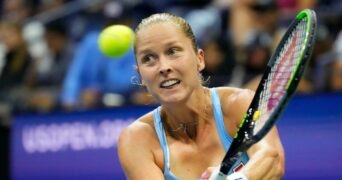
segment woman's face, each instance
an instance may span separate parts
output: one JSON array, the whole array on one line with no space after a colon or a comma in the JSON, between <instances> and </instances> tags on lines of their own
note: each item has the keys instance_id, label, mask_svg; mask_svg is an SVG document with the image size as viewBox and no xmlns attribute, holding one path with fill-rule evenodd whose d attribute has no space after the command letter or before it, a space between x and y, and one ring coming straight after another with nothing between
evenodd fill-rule
<instances>
[{"instance_id":1,"label":"woman's face","mask_svg":"<svg viewBox=\"0 0 342 180\"><path fill-rule=\"evenodd\" d=\"M138 69L142 80L142 84L146 86L148 90L156 100L163 104L179 102L190 96L194 89L201 87L201 80L199 77L199 73L204 67L204 54L202 50L195 52L190 39L186 37L179 27L171 23L163 22L145 27L138 32L136 42L136 54Z\"/></svg>"},{"instance_id":2,"label":"woman's face","mask_svg":"<svg viewBox=\"0 0 342 180\"><path fill-rule=\"evenodd\" d=\"M0 41L1 39L4 43L7 49L12 50L18 48L23 42L22 38L21 37L20 31L14 27L13 26L4 24L0 26Z\"/></svg>"}]
</instances>

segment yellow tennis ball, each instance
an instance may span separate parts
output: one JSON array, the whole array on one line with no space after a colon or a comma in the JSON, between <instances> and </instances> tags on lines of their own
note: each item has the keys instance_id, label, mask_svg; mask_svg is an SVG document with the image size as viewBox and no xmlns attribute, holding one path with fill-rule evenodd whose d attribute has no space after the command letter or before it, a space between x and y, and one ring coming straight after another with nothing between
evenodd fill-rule
<instances>
[{"instance_id":1,"label":"yellow tennis ball","mask_svg":"<svg viewBox=\"0 0 342 180\"><path fill-rule=\"evenodd\" d=\"M106 27L100 34L98 40L98 44L100 49L103 54L109 57L114 58L119 57L125 54L130 48L133 42L134 37L134 33L132 29L130 27L123 25L113 25Z\"/></svg>"}]
</instances>

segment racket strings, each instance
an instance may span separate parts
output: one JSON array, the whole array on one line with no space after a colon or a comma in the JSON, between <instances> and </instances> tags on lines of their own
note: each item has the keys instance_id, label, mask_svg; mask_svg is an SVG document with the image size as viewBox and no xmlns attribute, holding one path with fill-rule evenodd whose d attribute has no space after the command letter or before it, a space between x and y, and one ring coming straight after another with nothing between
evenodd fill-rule
<instances>
[{"instance_id":1,"label":"racket strings","mask_svg":"<svg viewBox=\"0 0 342 180\"><path fill-rule=\"evenodd\" d=\"M267 78L263 87L264 88L260 94L260 99L258 108L261 115L259 119L255 123L254 130L254 134L257 134L267 121L277 105L282 99L286 93L287 85L292 79L292 77L300 61L306 37L307 18L303 18L297 25L287 39L276 57L275 64L272 66L271 71Z\"/></svg>"}]
</instances>

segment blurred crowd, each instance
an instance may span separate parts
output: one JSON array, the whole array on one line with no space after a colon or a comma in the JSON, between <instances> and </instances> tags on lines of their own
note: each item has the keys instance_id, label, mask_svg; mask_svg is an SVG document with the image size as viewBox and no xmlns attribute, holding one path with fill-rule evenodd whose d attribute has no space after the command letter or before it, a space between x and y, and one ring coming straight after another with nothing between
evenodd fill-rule
<instances>
[{"instance_id":1,"label":"blurred crowd","mask_svg":"<svg viewBox=\"0 0 342 180\"><path fill-rule=\"evenodd\" d=\"M135 61L134 54L132 50L123 56L115 59L109 58L100 53L97 44L97 38L100 31L105 27L112 24L124 24L134 28L141 19L153 13L160 12L167 12L182 16L190 23L197 38L199 45L205 52L206 67L202 74L206 81L206 85L210 87L225 85L255 89L259 81L260 77L270 56L290 22L298 11L307 8L315 9L318 17L318 27L317 40L312 58L298 89L298 93L342 92L342 1L332 0L150 0L2 0L0 6L0 116L2 124L9 123L13 114L31 112L45 113L55 111L77 111L116 106L150 104L154 103L144 88L139 86L139 77L134 68Z\"/></svg>"}]
</instances>

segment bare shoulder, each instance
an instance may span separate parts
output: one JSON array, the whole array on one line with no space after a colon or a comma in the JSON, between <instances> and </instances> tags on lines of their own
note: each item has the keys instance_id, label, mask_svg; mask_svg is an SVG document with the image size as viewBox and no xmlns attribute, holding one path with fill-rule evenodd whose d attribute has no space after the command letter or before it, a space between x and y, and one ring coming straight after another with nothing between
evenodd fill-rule
<instances>
[{"instance_id":1,"label":"bare shoulder","mask_svg":"<svg viewBox=\"0 0 342 180\"><path fill-rule=\"evenodd\" d=\"M247 89L236 88L230 87L220 87L222 88L218 88L218 91L220 96L222 111L225 117L228 117L228 119L233 120L237 126L239 125L242 119L250 104L252 99L254 96L254 91Z\"/></svg>"},{"instance_id":2,"label":"bare shoulder","mask_svg":"<svg viewBox=\"0 0 342 180\"><path fill-rule=\"evenodd\" d=\"M234 104L238 103L239 104L248 102L247 103L249 104L254 95L254 91L250 90L251 89L246 89L230 87L219 87L221 88L217 88L220 96L221 102L223 103L222 105L228 104L228 105L232 103Z\"/></svg>"},{"instance_id":3,"label":"bare shoulder","mask_svg":"<svg viewBox=\"0 0 342 180\"><path fill-rule=\"evenodd\" d=\"M122 131L119 137L119 141L118 144L119 148L123 148L125 149L133 146L136 147L149 147L148 144L149 143L155 138L155 134L153 122L153 117L152 112L150 112L141 117L125 128ZM143 146L138 145L138 144L145 145Z\"/></svg>"},{"instance_id":4,"label":"bare shoulder","mask_svg":"<svg viewBox=\"0 0 342 180\"><path fill-rule=\"evenodd\" d=\"M156 151L161 148L160 147L158 139L154 129L153 116L152 112L151 112L141 117L131 124L121 132L118 143L118 153L120 162L123 169L128 180L129 179L160 179L163 177L162 166L158 166L156 155ZM148 169L148 171L145 170Z\"/></svg>"},{"instance_id":5,"label":"bare shoulder","mask_svg":"<svg viewBox=\"0 0 342 180\"><path fill-rule=\"evenodd\" d=\"M131 172L132 168L136 166L136 161L141 161L145 163L154 163L154 158L153 149L157 148L158 142L154 128L153 121L153 115L151 112L143 116L138 119L124 129L122 131L119 137L118 144L118 149L119 159L123 168L127 174L135 174ZM138 167L134 168L137 172Z\"/></svg>"}]
</instances>

